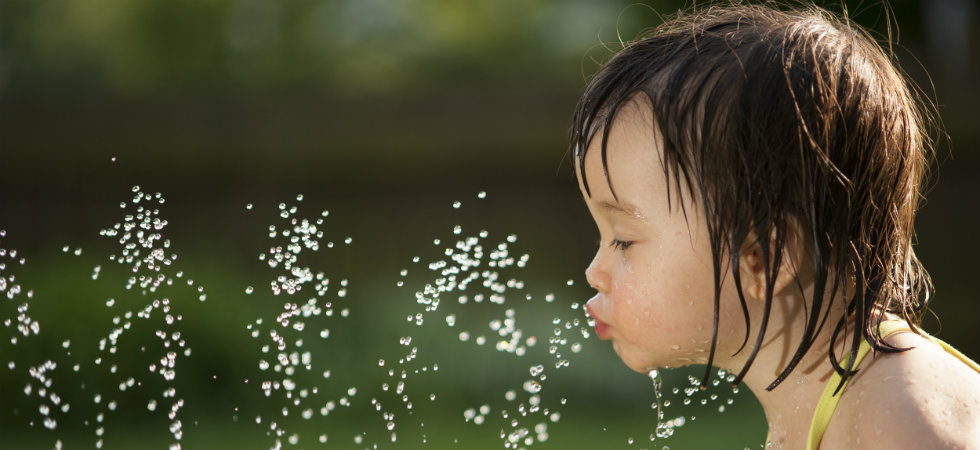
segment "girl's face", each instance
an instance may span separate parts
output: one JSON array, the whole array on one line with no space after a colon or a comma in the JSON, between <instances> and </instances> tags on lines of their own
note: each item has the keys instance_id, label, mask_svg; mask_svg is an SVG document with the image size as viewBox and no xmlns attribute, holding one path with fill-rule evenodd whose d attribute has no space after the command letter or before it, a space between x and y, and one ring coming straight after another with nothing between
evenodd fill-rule
<instances>
[{"instance_id":1,"label":"girl's face","mask_svg":"<svg viewBox=\"0 0 980 450\"><path fill-rule=\"evenodd\" d=\"M654 129L651 113L641 102L634 101L621 109L611 129L607 149L608 172L618 198L613 197L604 175L601 160L601 135L594 139L579 173L587 177L591 195L586 195L580 178L579 182L588 207L599 229L601 241L595 257L586 272L588 282L598 293L588 301L587 310L596 322L596 333L602 339L610 339L616 352L630 369L645 373L656 368L706 363L711 340L713 309L713 271L708 237L701 209L690 200L689 192L684 192L682 210L677 190L672 187L668 207L668 193L661 161L662 141ZM736 330L723 328L736 321L726 319L734 313L739 320L741 313L730 282L723 283L717 356L729 355L735 350L723 347L724 342L741 342L741 335L735 336Z\"/></svg>"}]
</instances>

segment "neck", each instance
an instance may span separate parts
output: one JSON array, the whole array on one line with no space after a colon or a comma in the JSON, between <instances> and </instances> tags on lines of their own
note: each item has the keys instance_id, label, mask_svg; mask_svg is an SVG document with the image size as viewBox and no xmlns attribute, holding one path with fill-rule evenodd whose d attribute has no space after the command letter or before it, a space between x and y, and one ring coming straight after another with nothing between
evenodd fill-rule
<instances>
[{"instance_id":1,"label":"neck","mask_svg":"<svg viewBox=\"0 0 980 450\"><path fill-rule=\"evenodd\" d=\"M804 304L801 298L774 298L769 325L762 345L743 381L758 399L764 410L769 427L769 448L803 448L817 403L833 371L827 355L832 329L826 324L793 371L778 385L771 390L767 389L777 378L791 360L802 338L804 326L801 308ZM748 348L720 364L726 369L737 373L742 369L749 353ZM838 339L837 354L841 354L846 339ZM755 315L753 322L758 323L761 315ZM831 318L840 317L836 312L831 312Z\"/></svg>"}]
</instances>

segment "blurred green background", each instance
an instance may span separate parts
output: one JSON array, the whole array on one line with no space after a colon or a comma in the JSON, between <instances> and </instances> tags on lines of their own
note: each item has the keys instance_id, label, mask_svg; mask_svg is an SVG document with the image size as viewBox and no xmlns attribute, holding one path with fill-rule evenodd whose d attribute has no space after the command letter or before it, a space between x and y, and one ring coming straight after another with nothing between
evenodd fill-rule
<instances>
[{"instance_id":1,"label":"blurred green background","mask_svg":"<svg viewBox=\"0 0 980 450\"><path fill-rule=\"evenodd\" d=\"M189 448L272 447L268 421L275 416L300 447L320 447L318 436L327 434L327 447L503 448L500 431L514 429L499 413L523 400L529 365L543 363L549 376L541 393L542 404L562 413L559 421L521 416L521 428L548 421L546 448L759 448L766 426L756 402L743 391L722 415L715 410L730 392L704 407L675 405L666 415L689 417L672 439L648 441L656 422L650 381L623 368L607 344L564 333L584 346L565 369L555 370L545 342L556 317L566 322L582 316L573 306L591 296L581 274L593 255L596 232L580 199L565 153L570 114L586 79L609 52L599 43L628 38L684 5L676 1L507 0L468 2L440 0L0 0L0 213L0 249L18 249L17 257L0 255L3 273L33 292L29 314L40 322L42 332L13 344L0 339L0 355L16 367L0 369L0 447L94 447L101 426L105 448L159 448L172 443L163 389L174 386L182 400L183 443ZM920 255L938 291L926 329L980 359L980 277L980 67L977 5L969 1L894 1L898 58L916 83L935 97L949 137L937 150L938 164L917 223ZM309 420L279 412L286 402L279 390L266 399L256 381L275 377L257 367L266 339L252 339L245 326L262 316L269 325L287 300L266 288L277 274L256 257L270 247L268 225L281 226L279 202L300 206L296 217L316 218L327 208L323 241L338 245L302 255L301 264L332 278L330 298L351 317L310 317L310 328L332 330L329 340L303 332L317 369L294 379L323 390L308 401L315 409L357 387L350 406ZM512 255L531 254L529 265L506 276L526 281L525 289L510 289L505 307L448 304L419 328L404 319L420 309L414 294L437 276L424 267L458 238L451 231L458 223L466 237L487 229L487 248L516 232ZM158 209L170 225L164 230L184 277L155 295L125 289L127 270L107 259L121 247L98 231L121 221L134 184L167 199ZM183 317L177 328L194 353L178 357L176 381L171 385L145 369L167 351L153 332L162 327L159 316L134 321L115 354L98 351L98 341L114 329L113 318L164 295ZM541 341L521 358L456 338L459 331L491 335L486 322L503 318L506 307L516 308L519 326ZM398 338L412 335L419 349L418 366L431 370L407 380L416 405L411 415L381 383L391 381L377 361L405 356ZM55 431L43 427L36 384L27 369L49 359L58 363L49 388L72 404ZM877 2L843 2L851 17L885 37L887 13ZM482 426L464 422L463 411L486 404L492 409ZM373 397L397 413L394 444ZM15 319L26 294L0 301L2 316ZM686 373L668 373L664 386L686 386ZM207 290L207 302L181 280L191 277ZM461 324L450 328L442 317L456 307ZM340 279L351 280L346 298L335 297ZM117 387L132 375L140 383L124 392ZM515 403L503 398L508 389L520 393ZM161 403L153 413L145 407L150 397ZM116 411L106 409L109 397L118 400ZM842 2L824 2L838 12Z\"/></svg>"}]
</instances>

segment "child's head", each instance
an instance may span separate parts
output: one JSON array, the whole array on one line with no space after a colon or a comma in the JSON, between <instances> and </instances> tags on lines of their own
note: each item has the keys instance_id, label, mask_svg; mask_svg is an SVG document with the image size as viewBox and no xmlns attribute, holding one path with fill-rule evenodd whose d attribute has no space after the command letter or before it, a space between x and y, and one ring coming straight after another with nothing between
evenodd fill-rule
<instances>
[{"instance_id":1,"label":"child's head","mask_svg":"<svg viewBox=\"0 0 980 450\"><path fill-rule=\"evenodd\" d=\"M635 310L636 325L662 326L676 334L689 323L668 323L679 308L686 307L714 319L703 334L690 332L691 343L705 336L710 347L702 359L703 347L684 352L686 341L670 346L681 354L670 361L711 363L717 351L748 351L740 381L761 345L774 295L787 284L779 281L790 272L794 288L811 293L801 300L802 341L771 389L793 370L823 328L832 331L831 347L847 328L860 330L847 347L855 348L866 337L880 350L895 350L876 337L876 326L886 312L896 313L916 325L929 297L929 279L912 250L913 222L930 147L920 100L888 56L862 29L817 9L782 11L760 6L733 6L701 10L670 21L622 49L591 79L577 107L572 130L571 149L581 186L604 236L589 278L598 291L620 289L629 300L668 295L675 304ZM616 350L636 371L660 360L639 342L619 339ZM769 257L757 258L763 288L753 295L742 288L747 252ZM737 313L743 313L745 336L719 336L719 321L743 321ZM764 305L760 324L750 324L746 304L756 298ZM678 256L674 249L680 243L704 258ZM852 367L842 367L830 351L831 361L846 380ZM649 315L663 314L659 323L643 321ZM844 313L828 318L833 303ZM652 331L636 340L663 338ZM733 298L724 296L728 277ZM630 211L639 201L647 210ZM602 256L622 250L624 257ZM679 232L677 216L686 228ZM748 329L759 330L750 340Z\"/></svg>"}]
</instances>

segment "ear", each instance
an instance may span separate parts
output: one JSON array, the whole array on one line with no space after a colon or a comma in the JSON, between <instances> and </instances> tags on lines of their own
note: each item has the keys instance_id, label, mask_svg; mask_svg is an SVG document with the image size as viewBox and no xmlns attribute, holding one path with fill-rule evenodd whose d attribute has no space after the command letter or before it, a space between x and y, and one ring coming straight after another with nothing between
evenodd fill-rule
<instances>
[{"instance_id":1,"label":"ear","mask_svg":"<svg viewBox=\"0 0 980 450\"><path fill-rule=\"evenodd\" d=\"M754 231L750 232L742 246L739 262L739 266L743 293L749 297L761 301L765 300L766 287L765 258L767 258L770 268L774 262L775 252L780 251L782 254L779 268L773 280L773 296L777 295L798 277L804 252L801 243L801 230L797 221L792 219L787 219L785 223L785 234L782 248L775 248L775 241L776 233L773 229L766 238L769 239L769 250L768 255L764 255L758 234Z\"/></svg>"}]
</instances>

